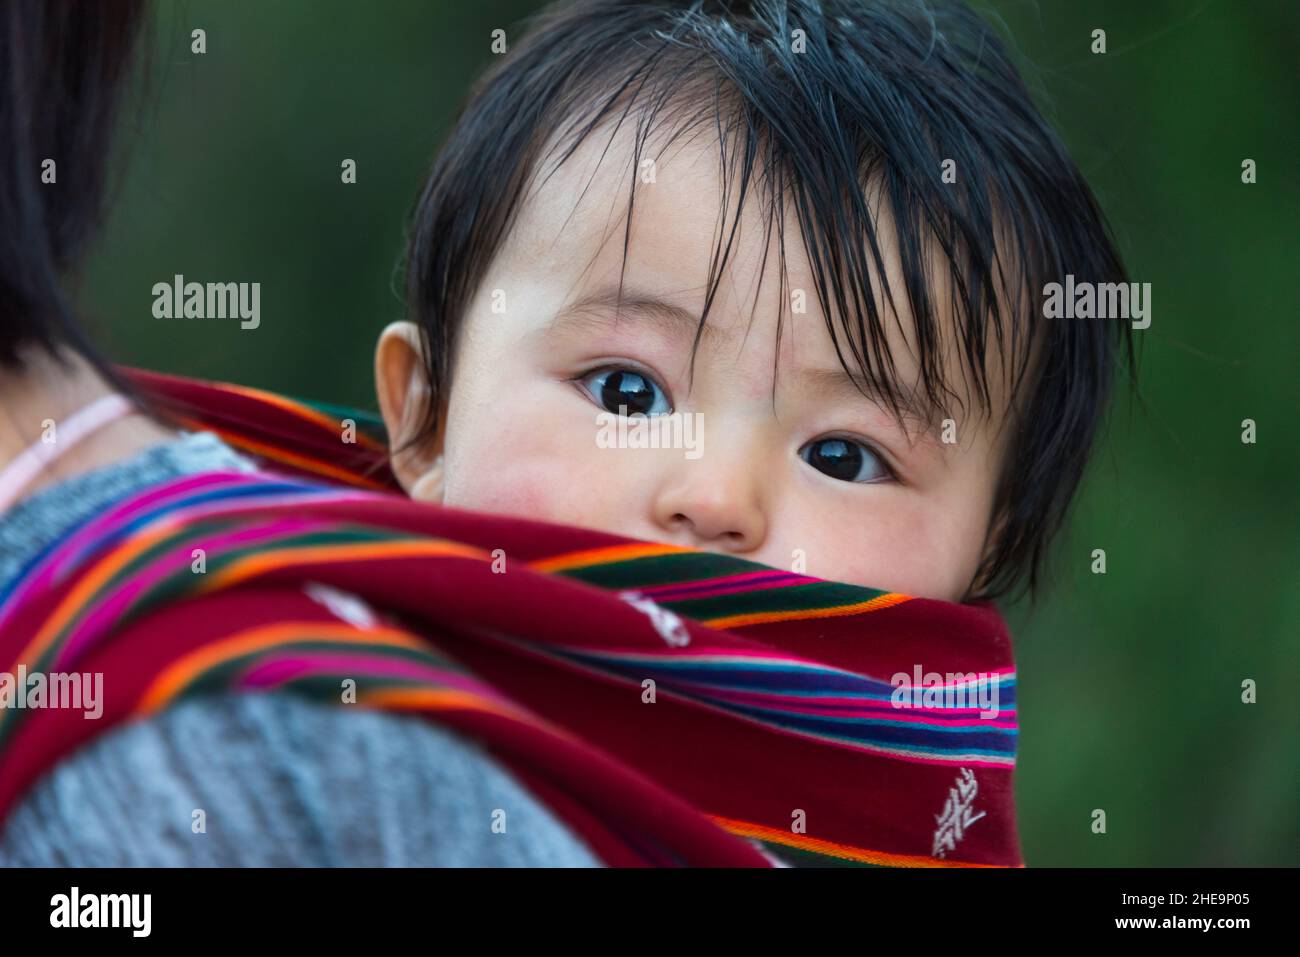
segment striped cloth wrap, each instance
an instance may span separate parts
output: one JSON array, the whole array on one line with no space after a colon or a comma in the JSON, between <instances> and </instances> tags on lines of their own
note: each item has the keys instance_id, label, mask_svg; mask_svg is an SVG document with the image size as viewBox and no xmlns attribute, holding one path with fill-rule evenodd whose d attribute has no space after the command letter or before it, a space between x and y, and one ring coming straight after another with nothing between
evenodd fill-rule
<instances>
[{"instance_id":1,"label":"striped cloth wrap","mask_svg":"<svg viewBox=\"0 0 1300 957\"><path fill-rule=\"evenodd\" d=\"M388 467L383 426L374 416L242 387L126 370L145 395L183 427L210 430L257 462L257 472L206 472L159 484L122 500L46 549L0 597L0 677L45 674L51 695L60 675L102 674L102 716L94 720L74 708L0 706L0 821L55 762L118 723L146 717L190 696L283 690L342 707L387 709L419 716L474 739L500 760L610 865L1021 867L1012 789L1017 730L1012 642L993 605L939 602L828 581L723 555L562 526L446 508L405 499Z\"/></svg>"}]
</instances>

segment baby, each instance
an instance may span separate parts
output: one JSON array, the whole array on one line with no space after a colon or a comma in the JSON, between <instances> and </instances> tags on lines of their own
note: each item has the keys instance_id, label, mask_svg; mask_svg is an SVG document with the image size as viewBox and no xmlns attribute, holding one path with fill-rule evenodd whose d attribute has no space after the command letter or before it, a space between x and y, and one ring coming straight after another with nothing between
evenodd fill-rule
<instances>
[{"instance_id":1,"label":"baby","mask_svg":"<svg viewBox=\"0 0 1300 957\"><path fill-rule=\"evenodd\" d=\"M1042 297L1049 282L1124 282L1123 267L1087 183L1038 113L993 28L963 6L853 0L670 3L582 0L550 8L476 86L433 168L414 213L407 259L409 319L384 329L376 353L377 388L396 474L411 497L711 550L834 580L949 601L995 598L1034 583L1084 468L1118 365L1131 351L1124 321L1045 318ZM609 418L692 417L694 449L605 442Z\"/></svg>"}]
</instances>

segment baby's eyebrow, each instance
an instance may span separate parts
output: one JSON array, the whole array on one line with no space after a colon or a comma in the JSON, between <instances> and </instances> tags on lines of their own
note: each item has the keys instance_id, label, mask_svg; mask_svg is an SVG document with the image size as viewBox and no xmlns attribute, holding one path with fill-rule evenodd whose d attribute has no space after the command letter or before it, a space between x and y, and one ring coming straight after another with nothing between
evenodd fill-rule
<instances>
[{"instance_id":1,"label":"baby's eyebrow","mask_svg":"<svg viewBox=\"0 0 1300 957\"><path fill-rule=\"evenodd\" d=\"M549 331L558 332L590 330L593 326L606 327L612 319L619 317L650 320L676 339L694 339L700 327L700 316L690 310L652 293L624 286L621 297L617 286L600 288L582 296L562 308L549 323ZM701 333L702 340L711 339L713 330L706 324Z\"/></svg>"}]
</instances>

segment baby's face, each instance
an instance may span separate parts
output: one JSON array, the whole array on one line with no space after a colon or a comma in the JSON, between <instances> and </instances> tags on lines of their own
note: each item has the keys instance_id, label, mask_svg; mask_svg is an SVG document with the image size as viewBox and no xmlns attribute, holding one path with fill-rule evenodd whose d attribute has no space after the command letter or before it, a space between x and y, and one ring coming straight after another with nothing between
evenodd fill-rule
<instances>
[{"instance_id":1,"label":"baby's face","mask_svg":"<svg viewBox=\"0 0 1300 957\"><path fill-rule=\"evenodd\" d=\"M528 202L464 318L441 437L393 462L400 481L413 496L454 506L562 523L719 552L824 578L931 598L961 600L984 553L1002 448L995 419L963 420L956 408L933 421L898 423L883 404L860 393L837 358L794 220L785 223L788 288L780 302L777 229L765 244L762 210L747 208L689 375L693 341L702 310L721 199L716 142L673 146L657 162L652 183L638 180L621 315L615 314L627 200L630 141L618 140L598 165L607 136L592 136ZM411 326L397 323L382 338L377 359L381 403L391 434L405 438L422 391L412 375ZM906 337L899 332L891 353L905 384L916 376ZM660 448L634 447L660 415L677 420L659 431ZM622 444L616 423L620 405L651 418L628 418ZM776 333L778 310L784 313L779 350ZM805 311L792 310L801 289ZM955 418L946 438L941 420Z\"/></svg>"}]
</instances>

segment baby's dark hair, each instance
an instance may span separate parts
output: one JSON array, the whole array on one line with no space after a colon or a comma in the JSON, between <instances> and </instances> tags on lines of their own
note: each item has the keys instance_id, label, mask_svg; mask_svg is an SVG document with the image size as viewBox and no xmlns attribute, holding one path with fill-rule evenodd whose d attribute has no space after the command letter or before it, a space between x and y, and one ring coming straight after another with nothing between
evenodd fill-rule
<instances>
[{"instance_id":1,"label":"baby's dark hair","mask_svg":"<svg viewBox=\"0 0 1300 957\"><path fill-rule=\"evenodd\" d=\"M1050 282L1123 282L1124 268L1093 194L1059 140L1041 117L995 29L965 5L914 0L700 0L679 3L581 0L549 6L475 86L439 155L412 215L406 266L407 306L422 332L432 397L415 443L437 432L451 376L458 330L470 302L544 167L553 173L592 132L636 123L636 155L629 171L629 225L643 147L656 124L667 123L674 137L710 127L721 148L725 206L740 209L755 186L783 243L786 202L792 203L827 325L845 369L902 413L902 398L919 399L945 417L993 416L995 375L1010 395L1008 450L998 483L986 556L972 584L971 597L993 598L1039 584L1048 543L1059 529L1085 468L1117 371L1132 360L1132 337L1125 321L1044 319L1040 298ZM886 341L888 324L907 316L919 373L916 383L901 381ZM734 236L735 223L719 232L700 326L702 331ZM890 251L900 260L902 288L889 288L883 263ZM893 225L892 251L872 213L874 195ZM955 342L961 381L944 361ZM781 300L786 302L783 252Z\"/></svg>"}]
</instances>

